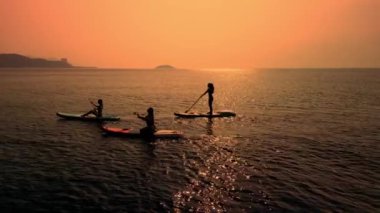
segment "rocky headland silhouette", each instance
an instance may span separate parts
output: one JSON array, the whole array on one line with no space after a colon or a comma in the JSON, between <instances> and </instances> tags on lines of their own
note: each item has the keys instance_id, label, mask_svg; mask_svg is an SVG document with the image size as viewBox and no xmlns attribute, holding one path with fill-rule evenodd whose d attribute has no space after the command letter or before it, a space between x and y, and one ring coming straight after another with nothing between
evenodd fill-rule
<instances>
[{"instance_id":1,"label":"rocky headland silhouette","mask_svg":"<svg viewBox=\"0 0 380 213\"><path fill-rule=\"evenodd\" d=\"M59 60L51 60L40 58L33 58L18 54L10 53L12 54L0 54L0 67L3 68L45 68L43 67L52 68L70 68L74 67L74 66L70 64L66 58L63 58Z\"/></svg>"}]
</instances>

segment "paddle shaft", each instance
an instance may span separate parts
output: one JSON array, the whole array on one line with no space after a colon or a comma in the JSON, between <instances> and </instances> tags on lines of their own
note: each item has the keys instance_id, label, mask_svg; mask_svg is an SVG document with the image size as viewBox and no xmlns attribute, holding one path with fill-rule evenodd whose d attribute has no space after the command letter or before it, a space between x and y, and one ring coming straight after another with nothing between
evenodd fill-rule
<instances>
[{"instance_id":1,"label":"paddle shaft","mask_svg":"<svg viewBox=\"0 0 380 213\"><path fill-rule=\"evenodd\" d=\"M186 114L196 103L197 105L197 102L201 99L203 95L199 97L193 104L190 108L185 111Z\"/></svg>"}]
</instances>

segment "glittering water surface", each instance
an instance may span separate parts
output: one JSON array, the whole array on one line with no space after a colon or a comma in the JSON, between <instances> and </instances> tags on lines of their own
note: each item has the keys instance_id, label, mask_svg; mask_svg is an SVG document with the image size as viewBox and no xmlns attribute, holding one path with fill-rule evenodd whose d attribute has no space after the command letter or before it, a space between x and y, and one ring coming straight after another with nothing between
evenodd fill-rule
<instances>
[{"instance_id":1,"label":"glittering water surface","mask_svg":"<svg viewBox=\"0 0 380 213\"><path fill-rule=\"evenodd\" d=\"M326 69L295 70L213 71L101 70L0 70L0 212L28 212L153 212L157 211L176 212L209 212L330 211L379 212L380 116L380 70L372 69L352 70L348 69L330 70ZM139 128L144 125L132 112L144 112L150 106L154 107L158 129L184 130L186 138L181 140L158 140L151 144L138 139L104 137L98 126L93 123L63 120L56 117L55 112L85 112L91 108L87 99L104 99L105 114L121 115L122 121L108 124L113 126ZM208 81L215 84L215 109L230 109L237 112L238 117L219 119L175 119L172 112L183 112L205 91ZM203 98L193 109L202 113L207 111L207 99Z\"/></svg>"}]
</instances>

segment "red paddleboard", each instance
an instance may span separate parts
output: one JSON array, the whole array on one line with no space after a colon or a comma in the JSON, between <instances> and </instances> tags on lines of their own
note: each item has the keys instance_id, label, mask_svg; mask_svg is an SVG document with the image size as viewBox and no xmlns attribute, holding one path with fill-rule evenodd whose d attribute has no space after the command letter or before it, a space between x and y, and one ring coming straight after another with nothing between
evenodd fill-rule
<instances>
[{"instance_id":1,"label":"red paddleboard","mask_svg":"<svg viewBox=\"0 0 380 213\"><path fill-rule=\"evenodd\" d=\"M102 130L106 133L112 135L130 137L142 137L142 135L140 135L140 130L136 129L131 129L114 127L102 126ZM154 137L157 138L168 138L175 139L182 138L183 136L183 132L175 130L158 130L154 133Z\"/></svg>"}]
</instances>

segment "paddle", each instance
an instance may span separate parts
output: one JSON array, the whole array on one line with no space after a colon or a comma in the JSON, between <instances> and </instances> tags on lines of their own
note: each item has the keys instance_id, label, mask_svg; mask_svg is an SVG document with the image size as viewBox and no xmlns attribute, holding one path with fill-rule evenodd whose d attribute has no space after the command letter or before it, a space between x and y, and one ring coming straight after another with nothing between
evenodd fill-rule
<instances>
[{"instance_id":1,"label":"paddle","mask_svg":"<svg viewBox=\"0 0 380 213\"><path fill-rule=\"evenodd\" d=\"M96 105L89 97L88 100L92 106L93 104L94 108Z\"/></svg>"},{"instance_id":2,"label":"paddle","mask_svg":"<svg viewBox=\"0 0 380 213\"><path fill-rule=\"evenodd\" d=\"M186 114L197 102L201 99L203 95L201 95L193 104L190 108L185 111Z\"/></svg>"},{"instance_id":3,"label":"paddle","mask_svg":"<svg viewBox=\"0 0 380 213\"><path fill-rule=\"evenodd\" d=\"M146 119L137 112L133 112L134 115L138 115L136 116L141 119L143 118Z\"/></svg>"}]
</instances>

